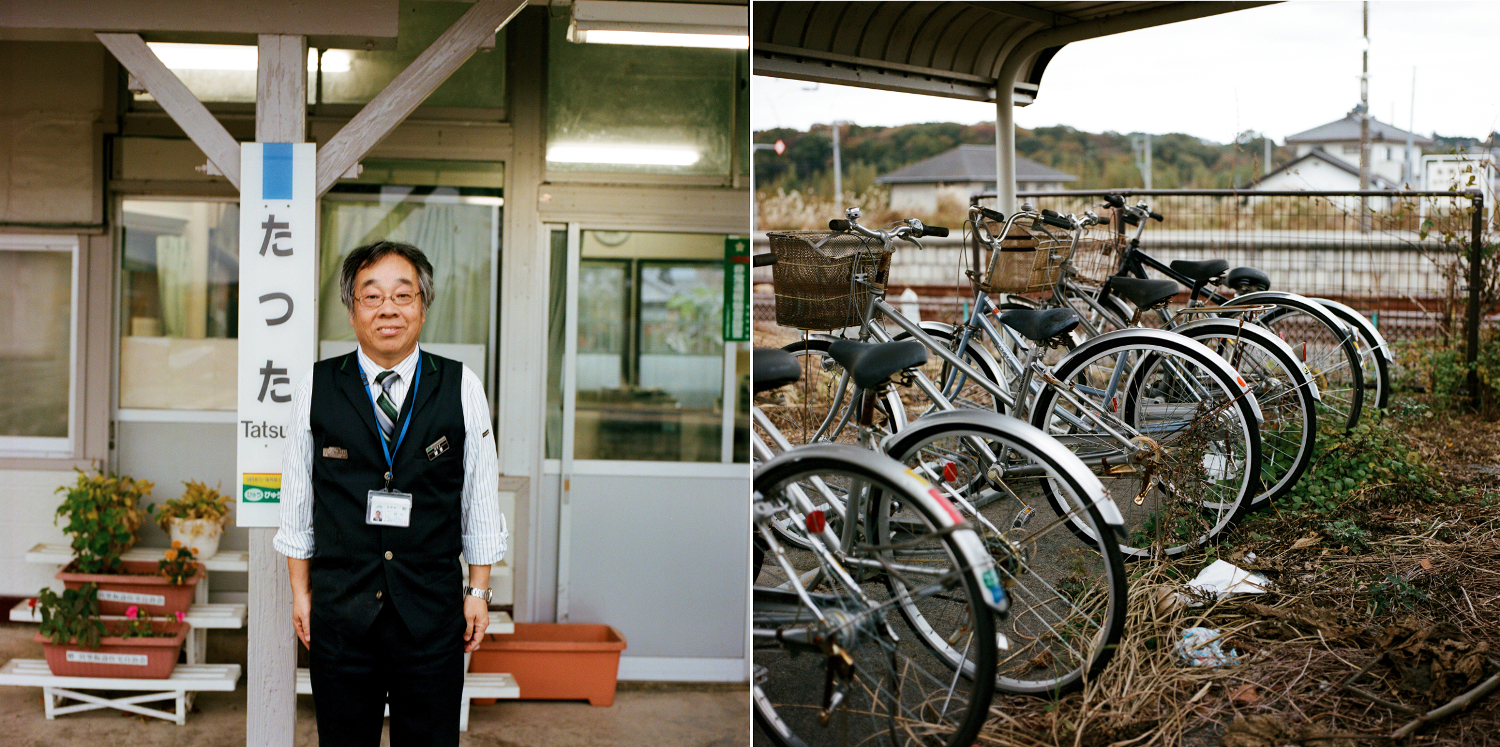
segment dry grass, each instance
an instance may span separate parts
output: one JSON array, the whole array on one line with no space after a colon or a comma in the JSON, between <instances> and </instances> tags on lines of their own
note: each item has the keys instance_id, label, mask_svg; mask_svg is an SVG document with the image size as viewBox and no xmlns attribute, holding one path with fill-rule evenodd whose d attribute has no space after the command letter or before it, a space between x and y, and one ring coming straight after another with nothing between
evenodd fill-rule
<instances>
[{"instance_id":1,"label":"dry grass","mask_svg":"<svg viewBox=\"0 0 1500 747\"><path fill-rule=\"evenodd\" d=\"M1500 427L1472 419L1433 418L1416 435L1442 472L1444 496L1472 487L1474 496L1457 503L1385 503L1366 511L1367 548L1355 550L1306 520L1272 515L1250 522L1217 550L1232 562L1267 575L1276 587L1272 593L1236 597L1194 609L1173 602L1175 591L1213 558L1210 554L1132 566L1129 623L1114 662L1082 691L1055 701L1010 696L997 698L980 744L1010 747L1134 745L1257 747L1392 744L1391 733L1495 673L1500 641L1500 504L1500 482L1494 468L1500 453ZM1416 731L1413 745L1500 745L1500 713L1493 698ZM1182 630L1196 625L1221 630L1225 649L1236 648L1245 658L1243 664L1211 668L1189 667L1175 662L1170 649Z\"/></svg>"}]
</instances>

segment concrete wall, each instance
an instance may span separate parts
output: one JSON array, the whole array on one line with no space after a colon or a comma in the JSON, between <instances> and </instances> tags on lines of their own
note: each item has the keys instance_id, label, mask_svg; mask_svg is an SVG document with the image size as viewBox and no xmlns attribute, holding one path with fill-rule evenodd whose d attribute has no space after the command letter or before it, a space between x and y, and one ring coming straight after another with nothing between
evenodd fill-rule
<instances>
[{"instance_id":1,"label":"concrete wall","mask_svg":"<svg viewBox=\"0 0 1500 747\"><path fill-rule=\"evenodd\" d=\"M102 142L99 136L105 103L105 50L100 44L25 42L0 42L0 170L0 224L50 224L59 228L96 226L102 222Z\"/></svg>"}]
</instances>

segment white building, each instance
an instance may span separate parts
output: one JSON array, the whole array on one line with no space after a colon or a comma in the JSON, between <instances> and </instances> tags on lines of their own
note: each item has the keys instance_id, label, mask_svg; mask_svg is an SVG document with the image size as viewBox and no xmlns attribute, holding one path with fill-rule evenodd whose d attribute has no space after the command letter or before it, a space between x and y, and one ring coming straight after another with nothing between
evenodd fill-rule
<instances>
[{"instance_id":1,"label":"white building","mask_svg":"<svg viewBox=\"0 0 1500 747\"><path fill-rule=\"evenodd\" d=\"M1410 133L1413 145L1411 160L1414 168L1421 162L1422 148L1435 144L1431 138L1412 133L1382 122L1371 115L1369 119L1370 167L1372 176L1377 176L1396 186L1415 181L1406 176L1406 144ZM1295 149L1294 159L1301 159L1316 150L1353 167L1357 182L1360 159L1361 126L1359 113L1357 107L1341 119L1286 137L1285 146ZM1413 189L1420 186L1412 182Z\"/></svg>"},{"instance_id":2,"label":"white building","mask_svg":"<svg viewBox=\"0 0 1500 747\"><path fill-rule=\"evenodd\" d=\"M897 210L908 210L931 213L935 211L946 196L966 206L971 195L981 192L994 192L996 187L996 161L994 145L967 144L875 178L877 183L890 185L890 208ZM1064 182L1077 181L1078 177L1046 166L1018 155L1016 161L1018 191L1052 191L1064 189Z\"/></svg>"}]
</instances>

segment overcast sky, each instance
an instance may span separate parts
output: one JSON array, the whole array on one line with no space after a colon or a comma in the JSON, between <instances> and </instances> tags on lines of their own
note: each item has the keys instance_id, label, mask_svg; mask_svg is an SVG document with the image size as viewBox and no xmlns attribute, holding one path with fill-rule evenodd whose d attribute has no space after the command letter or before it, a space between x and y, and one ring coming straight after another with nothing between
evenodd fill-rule
<instances>
[{"instance_id":1,"label":"overcast sky","mask_svg":"<svg viewBox=\"0 0 1500 747\"><path fill-rule=\"evenodd\" d=\"M1276 140L1340 118L1358 103L1361 62L1361 3L1353 0L1307 0L1251 9L1066 45L1047 66L1036 103L1016 109L1019 127L1066 125L1089 132L1182 132L1225 144L1247 129L1266 133ZM1375 118L1419 133L1483 137L1500 127L1500 74L1496 73L1495 35L1500 32L1500 2L1404 1L1370 2L1370 105ZM801 129L837 118L866 126L945 121L967 124L994 120L993 104L753 76L751 128L791 127ZM1109 84L1121 80L1134 88L1116 100ZM1414 66L1416 78L1415 120L1411 103Z\"/></svg>"}]
</instances>

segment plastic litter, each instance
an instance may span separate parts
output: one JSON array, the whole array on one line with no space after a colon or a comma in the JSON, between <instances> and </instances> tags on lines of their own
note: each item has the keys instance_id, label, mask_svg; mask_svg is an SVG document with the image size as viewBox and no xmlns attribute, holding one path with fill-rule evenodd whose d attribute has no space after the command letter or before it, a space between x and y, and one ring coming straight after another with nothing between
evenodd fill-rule
<instances>
[{"instance_id":1,"label":"plastic litter","mask_svg":"<svg viewBox=\"0 0 1500 747\"><path fill-rule=\"evenodd\" d=\"M1219 630L1200 627L1194 627L1183 630L1181 639L1174 646L1174 653L1179 662L1192 666L1213 666L1236 665L1241 664L1241 658L1237 650L1232 649L1226 653L1222 648Z\"/></svg>"},{"instance_id":2,"label":"plastic litter","mask_svg":"<svg viewBox=\"0 0 1500 747\"><path fill-rule=\"evenodd\" d=\"M1201 595L1221 599L1233 594L1250 593L1264 593L1270 590L1270 581L1262 575L1241 568L1223 560L1216 560L1204 569L1186 586ZM1192 601L1185 595L1179 595L1179 599L1191 607L1203 606L1201 602Z\"/></svg>"}]
</instances>

